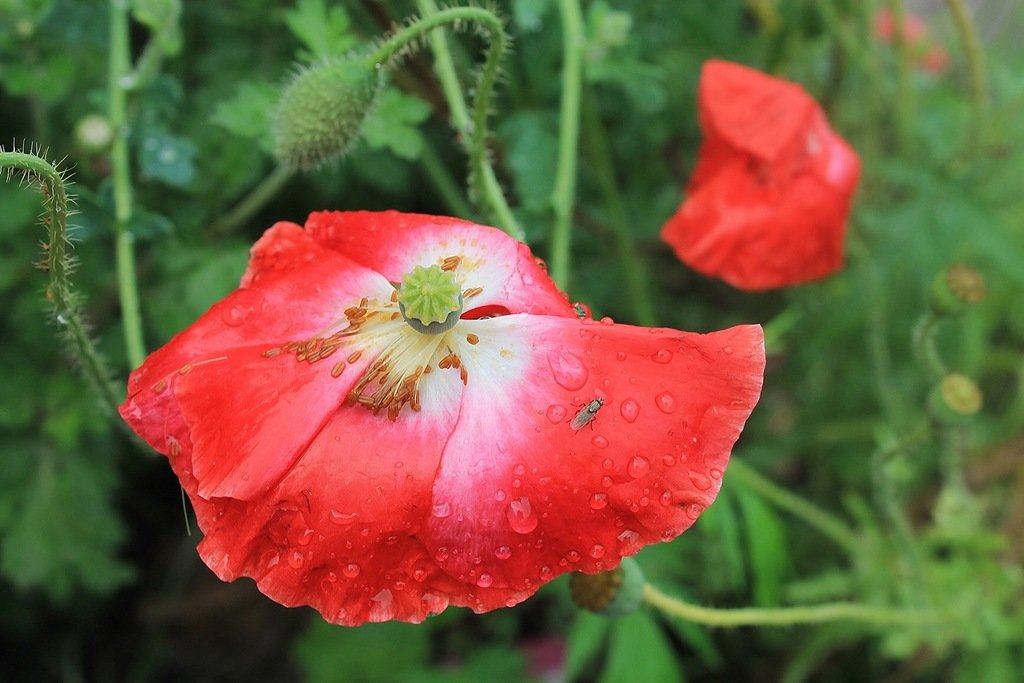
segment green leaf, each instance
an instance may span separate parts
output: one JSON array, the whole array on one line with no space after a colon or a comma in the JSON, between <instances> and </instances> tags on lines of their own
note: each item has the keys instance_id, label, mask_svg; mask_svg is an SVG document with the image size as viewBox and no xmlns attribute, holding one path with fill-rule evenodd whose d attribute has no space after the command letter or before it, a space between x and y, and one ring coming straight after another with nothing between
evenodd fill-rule
<instances>
[{"instance_id":1,"label":"green leaf","mask_svg":"<svg viewBox=\"0 0 1024 683\"><path fill-rule=\"evenodd\" d=\"M607 661L599 679L599 683L632 683L636 681L656 681L660 683L682 682L684 678L671 645L649 613L641 611L614 622L612 627Z\"/></svg>"},{"instance_id":2,"label":"green leaf","mask_svg":"<svg viewBox=\"0 0 1024 683\"><path fill-rule=\"evenodd\" d=\"M284 18L286 24L295 37L305 45L307 49L299 52L299 59L309 62L345 53L357 45L358 39L350 33L351 23L348 15L342 6L333 3L329 9L323 0L299 0L295 8L286 12Z\"/></svg>"},{"instance_id":3,"label":"green leaf","mask_svg":"<svg viewBox=\"0 0 1024 683\"><path fill-rule=\"evenodd\" d=\"M240 137L256 140L261 148L269 153L273 153L273 140L271 120L280 93L278 88L270 84L256 81L247 81L239 84L232 97L218 103L211 117L213 123Z\"/></svg>"},{"instance_id":4,"label":"green leaf","mask_svg":"<svg viewBox=\"0 0 1024 683\"><path fill-rule=\"evenodd\" d=\"M339 681L350 681L362 683L385 683L406 679L408 675L426 666L429 652L428 629L418 625L397 623L366 624L357 629L346 629L315 619L310 626L296 641L294 652L295 658L308 683L335 683Z\"/></svg>"},{"instance_id":5,"label":"green leaf","mask_svg":"<svg viewBox=\"0 0 1024 683\"><path fill-rule=\"evenodd\" d=\"M417 126L430 115L430 106L420 99L389 88L379 95L377 103L371 116L364 122L362 130L363 136L368 146L373 149L387 149L400 158L411 161L419 157L424 143L423 138Z\"/></svg>"},{"instance_id":6,"label":"green leaf","mask_svg":"<svg viewBox=\"0 0 1024 683\"><path fill-rule=\"evenodd\" d=\"M132 577L132 569L115 557L115 553L125 531L110 501L113 473L109 467L87 459L76 450L62 450L60 456L44 448L5 453L2 459L5 470L15 460L34 457L38 459L29 480L22 482L20 500L0 516L7 523L0 549L0 571L17 587L23 589L41 589L57 602L67 601L83 588L91 592L106 593L122 585Z\"/></svg>"},{"instance_id":7,"label":"green leaf","mask_svg":"<svg viewBox=\"0 0 1024 683\"><path fill-rule=\"evenodd\" d=\"M755 601L758 605L775 605L779 604L782 581L788 570L788 551L783 523L772 509L768 507L758 495L742 487L735 490L743 520L753 582L753 593Z\"/></svg>"},{"instance_id":8,"label":"green leaf","mask_svg":"<svg viewBox=\"0 0 1024 683\"><path fill-rule=\"evenodd\" d=\"M152 32L152 38L166 55L171 56L178 54L181 50L183 40L180 25L180 19L182 7L181 0L132 0L131 12L134 19L147 26Z\"/></svg>"},{"instance_id":9,"label":"green leaf","mask_svg":"<svg viewBox=\"0 0 1024 683\"><path fill-rule=\"evenodd\" d=\"M196 154L195 145L190 141L156 129L144 135L138 152L141 175L145 178L159 181L175 187L185 187L191 182L195 174L195 166L193 160Z\"/></svg>"},{"instance_id":10,"label":"green leaf","mask_svg":"<svg viewBox=\"0 0 1024 683\"><path fill-rule=\"evenodd\" d=\"M579 610L576 614L567 636L567 648L564 672L564 680L570 681L579 677L585 667L597 654L602 649L609 627L613 622L606 618L585 611Z\"/></svg>"},{"instance_id":11,"label":"green leaf","mask_svg":"<svg viewBox=\"0 0 1024 683\"><path fill-rule=\"evenodd\" d=\"M557 145L557 122L553 112L538 110L525 110L505 118L499 129L499 136L506 145L506 165L512 173L516 192L524 209L542 213L549 209L556 165Z\"/></svg>"}]
</instances>

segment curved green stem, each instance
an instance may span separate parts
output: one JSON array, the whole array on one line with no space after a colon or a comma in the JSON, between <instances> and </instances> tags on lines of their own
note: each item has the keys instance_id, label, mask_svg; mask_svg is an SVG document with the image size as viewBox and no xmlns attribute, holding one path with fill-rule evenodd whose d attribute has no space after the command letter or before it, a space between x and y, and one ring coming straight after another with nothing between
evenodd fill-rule
<instances>
[{"instance_id":1,"label":"curved green stem","mask_svg":"<svg viewBox=\"0 0 1024 683\"><path fill-rule=\"evenodd\" d=\"M693 605L670 596L648 584L644 587L644 600L650 605L668 615L689 621L715 627L762 626L783 626L840 621L858 621L881 625L904 624L926 624L941 621L936 615L928 612L901 610L848 602L827 603L818 605L771 608L751 608L719 609Z\"/></svg>"},{"instance_id":2,"label":"curved green stem","mask_svg":"<svg viewBox=\"0 0 1024 683\"><path fill-rule=\"evenodd\" d=\"M783 489L762 476L747 464L737 459L733 459L728 466L728 474L779 508L792 514L820 532L852 555L860 551L860 545L857 535L841 520L803 498Z\"/></svg>"},{"instance_id":3,"label":"curved green stem","mask_svg":"<svg viewBox=\"0 0 1024 683\"><path fill-rule=\"evenodd\" d=\"M569 282L569 266L571 239L571 217L575 196L576 172L582 79L581 54L584 40L582 24L582 16L578 0L559 0L559 7L562 21L563 55L558 154L552 199L555 218L551 239L550 258L552 278L561 289L567 290Z\"/></svg>"},{"instance_id":4,"label":"curved green stem","mask_svg":"<svg viewBox=\"0 0 1024 683\"><path fill-rule=\"evenodd\" d=\"M126 89L129 85L130 63L128 36L127 4L121 0L110 0L110 49L108 82L109 116L114 133L111 151L111 161L115 216L116 265L126 352L131 367L140 366L145 356L140 308L135 269L134 248L134 237L129 230L132 213L132 195L127 138L128 130L126 111Z\"/></svg>"},{"instance_id":5,"label":"curved green stem","mask_svg":"<svg viewBox=\"0 0 1024 683\"><path fill-rule=\"evenodd\" d=\"M243 225L280 191L284 186L295 174L295 170L285 166L278 166L257 185L226 214L211 225L209 231L214 234L223 234L231 232Z\"/></svg>"},{"instance_id":6,"label":"curved green stem","mask_svg":"<svg viewBox=\"0 0 1024 683\"><path fill-rule=\"evenodd\" d=\"M73 262L68 252L70 247L67 235L67 224L69 213L69 202L63 176L59 170L38 155L31 153L0 151L0 169L6 169L8 180L16 168L27 179L38 182L44 198L44 213L42 222L48 233L48 240L44 245L44 258L38 265L49 274L46 296L70 354L74 358L82 373L98 395L106 409L115 415L120 401L118 390L110 379L112 375L106 362L96 349L81 311L80 298L71 286L70 277Z\"/></svg>"},{"instance_id":7,"label":"curved green stem","mask_svg":"<svg viewBox=\"0 0 1024 683\"><path fill-rule=\"evenodd\" d=\"M469 157L469 181L473 195L486 211L492 214L498 226L515 239L522 240L525 234L513 215L491 165L487 152L488 127L487 122L492 94L497 81L501 58L507 48L508 40L501 20L490 11L476 7L456 7L439 10L433 0L417 0L422 17L388 38L369 58L375 64L385 64L401 55L416 41L427 35L435 56L435 66L452 114L452 122ZM457 27L467 22L480 26L489 43L484 63L480 70L474 92L472 115L468 112L444 36L439 33L431 33L434 29L445 26Z\"/></svg>"},{"instance_id":8,"label":"curved green stem","mask_svg":"<svg viewBox=\"0 0 1024 683\"><path fill-rule=\"evenodd\" d=\"M951 13L964 47L968 63L973 108L975 117L975 135L980 134L980 129L984 121L987 96L987 80L982 50L975 25L963 0L947 0L947 5Z\"/></svg>"},{"instance_id":9,"label":"curved green stem","mask_svg":"<svg viewBox=\"0 0 1024 683\"><path fill-rule=\"evenodd\" d=\"M592 94L585 89L583 104L584 145L603 195L614 233L619 258L624 268L631 307L639 324L649 327L657 326L657 316L649 290L647 273L638 257L634 241L629 229L631 224L625 202L617 185L606 133L597 111Z\"/></svg>"},{"instance_id":10,"label":"curved green stem","mask_svg":"<svg viewBox=\"0 0 1024 683\"><path fill-rule=\"evenodd\" d=\"M915 354L925 366L934 379L941 377L946 373L947 369L938 352L935 342L936 327L939 321L939 317L929 310L921 319L914 328L912 336L912 346Z\"/></svg>"}]
</instances>

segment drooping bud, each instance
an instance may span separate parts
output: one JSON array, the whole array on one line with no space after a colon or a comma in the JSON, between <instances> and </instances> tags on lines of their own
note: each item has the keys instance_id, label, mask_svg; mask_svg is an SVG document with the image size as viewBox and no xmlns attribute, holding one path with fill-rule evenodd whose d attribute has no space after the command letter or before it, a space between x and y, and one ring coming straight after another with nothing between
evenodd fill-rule
<instances>
[{"instance_id":1,"label":"drooping bud","mask_svg":"<svg viewBox=\"0 0 1024 683\"><path fill-rule=\"evenodd\" d=\"M983 300L986 294L986 288L984 279L981 273L967 265L957 264L951 266L938 276L932 284L930 295L931 307L937 315L957 315L970 306Z\"/></svg>"},{"instance_id":2,"label":"drooping bud","mask_svg":"<svg viewBox=\"0 0 1024 683\"><path fill-rule=\"evenodd\" d=\"M627 615L637 610L643 602L645 578L639 565L632 557L625 557L615 570L592 575L577 573L570 578L570 593L574 603L579 607L607 617L619 617Z\"/></svg>"},{"instance_id":3,"label":"drooping bud","mask_svg":"<svg viewBox=\"0 0 1024 683\"><path fill-rule=\"evenodd\" d=\"M970 378L960 373L950 373L945 376L929 395L929 407L932 417L940 422L947 424L953 424L962 423L981 410L983 402L983 396L977 384Z\"/></svg>"},{"instance_id":4,"label":"drooping bud","mask_svg":"<svg viewBox=\"0 0 1024 683\"><path fill-rule=\"evenodd\" d=\"M297 74L282 92L275 115L275 153L281 163L287 166L304 170L315 168L341 156L358 137L362 125L373 105L381 86L381 76L366 60L346 59L329 61L306 68Z\"/></svg>"},{"instance_id":5,"label":"drooping bud","mask_svg":"<svg viewBox=\"0 0 1024 683\"><path fill-rule=\"evenodd\" d=\"M463 298L459 284L451 271L447 271L436 265L428 267L417 266L404 277L398 291L398 299L399 307L407 323L419 332L427 334L438 334L448 331L457 323L463 309Z\"/></svg>"}]
</instances>

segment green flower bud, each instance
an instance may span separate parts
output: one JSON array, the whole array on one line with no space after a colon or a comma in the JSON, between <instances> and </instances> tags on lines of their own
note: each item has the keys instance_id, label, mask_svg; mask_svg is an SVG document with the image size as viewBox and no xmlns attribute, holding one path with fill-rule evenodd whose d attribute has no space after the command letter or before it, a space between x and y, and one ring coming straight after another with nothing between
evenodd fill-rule
<instances>
[{"instance_id":1,"label":"green flower bud","mask_svg":"<svg viewBox=\"0 0 1024 683\"><path fill-rule=\"evenodd\" d=\"M959 373L950 373L944 377L931 393L929 397L929 411L933 418L944 424L953 424L962 423L981 410L983 402L983 396L978 386L971 378Z\"/></svg>"},{"instance_id":2,"label":"green flower bud","mask_svg":"<svg viewBox=\"0 0 1024 683\"><path fill-rule=\"evenodd\" d=\"M381 86L381 78L377 71L364 60L346 59L334 60L311 66L299 72L283 90L275 115L275 153L281 163L290 167L308 170L321 166L341 156L358 137L362 125L373 105Z\"/></svg>"},{"instance_id":3,"label":"green flower bud","mask_svg":"<svg viewBox=\"0 0 1024 683\"><path fill-rule=\"evenodd\" d=\"M930 295L932 309L938 315L957 315L970 306L983 300L986 294L986 288L984 279L980 272L966 265L960 264L955 264L939 275L932 284Z\"/></svg>"},{"instance_id":4,"label":"green flower bud","mask_svg":"<svg viewBox=\"0 0 1024 683\"><path fill-rule=\"evenodd\" d=\"M579 607L607 617L619 617L627 615L637 610L643 602L645 578L639 564L631 557L625 557L617 569L593 575L577 573L570 578L570 594L575 604Z\"/></svg>"}]
</instances>

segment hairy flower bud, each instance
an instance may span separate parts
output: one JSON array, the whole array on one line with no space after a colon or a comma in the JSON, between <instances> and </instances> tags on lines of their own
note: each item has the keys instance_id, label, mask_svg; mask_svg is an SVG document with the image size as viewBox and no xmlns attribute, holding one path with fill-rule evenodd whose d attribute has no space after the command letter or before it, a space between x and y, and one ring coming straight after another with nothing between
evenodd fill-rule
<instances>
[{"instance_id":1,"label":"hairy flower bud","mask_svg":"<svg viewBox=\"0 0 1024 683\"><path fill-rule=\"evenodd\" d=\"M570 580L570 593L575 604L579 607L609 617L621 617L636 611L642 603L645 583L644 575L637 562L632 557L626 557L615 570L592 575L580 573L573 574Z\"/></svg>"},{"instance_id":2,"label":"hairy flower bud","mask_svg":"<svg viewBox=\"0 0 1024 683\"><path fill-rule=\"evenodd\" d=\"M283 91L275 115L275 153L281 163L294 168L308 170L321 166L343 154L359 136L361 126L373 104L382 84L378 72L366 62L354 58L330 61L308 67L297 74Z\"/></svg>"}]
</instances>

